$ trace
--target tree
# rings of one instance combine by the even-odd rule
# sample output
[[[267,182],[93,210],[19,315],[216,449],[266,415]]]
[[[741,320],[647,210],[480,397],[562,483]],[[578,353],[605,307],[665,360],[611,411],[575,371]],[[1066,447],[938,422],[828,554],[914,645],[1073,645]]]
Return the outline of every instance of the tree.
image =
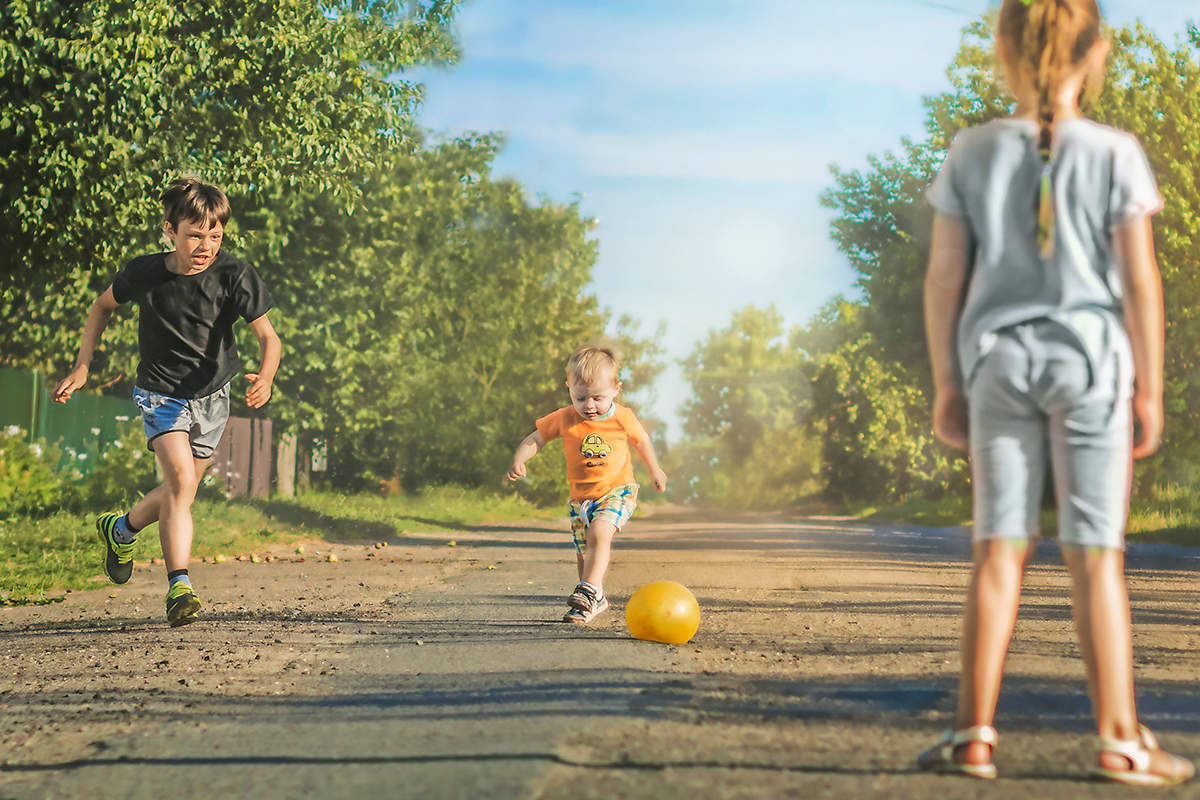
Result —
[[[871,335],[871,357],[903,371],[929,393],[929,372],[924,348],[920,296],[924,266],[927,262],[930,210],[922,195],[957,130],[1010,112],[1009,99],[994,70],[992,27],[986,18],[966,28],[961,48],[949,69],[952,91],[927,99],[926,139],[918,142],[903,140],[898,152],[869,158],[867,170],[843,170],[833,166],[834,186],[823,195],[822,202],[836,213],[832,234],[857,271],[863,296],[863,329]],[[1144,27],[1114,31],[1105,88],[1089,113],[1099,121],[1133,132],[1143,141],[1167,205],[1155,219],[1155,236],[1166,295],[1167,321],[1166,394],[1168,421],[1162,456],[1142,467],[1143,479],[1169,475],[1189,479],[1200,451],[1200,386],[1195,343],[1200,340],[1200,291],[1189,270],[1200,258],[1200,190],[1194,178],[1195,153],[1200,152],[1200,30],[1191,26],[1186,40],[1171,50]],[[927,418],[927,407],[911,411]]]
[[[600,337],[608,321],[584,286],[590,282],[597,247],[589,235],[593,225],[574,205],[530,204],[519,185],[489,176],[496,143],[491,137],[466,137],[408,152],[386,150],[358,188],[372,202],[349,213],[336,199],[319,192],[280,192],[247,214],[246,246],[279,301],[277,326],[290,354],[281,365],[272,415],[280,424],[327,439],[336,481],[354,484],[397,479],[409,489],[435,482],[498,483],[513,449],[538,417],[564,402],[562,368],[576,344]],[[617,328],[626,348],[632,390],[654,379],[656,347],[627,322]],[[561,470],[552,479],[555,493],[564,487]]]
[[[904,500],[914,494],[935,498],[952,490],[960,492],[966,488],[966,463],[935,444],[926,399],[918,384],[908,372],[879,358],[880,350],[869,333],[822,357],[818,362],[813,402],[825,419],[821,464],[825,489],[836,497],[875,500]]]
[[[311,188],[332,193],[349,206],[355,199],[353,180],[382,145],[398,145],[411,137],[418,86],[399,77],[405,68],[422,61],[454,59],[456,50],[448,30],[453,0],[423,2],[340,0],[318,5],[307,0],[275,0],[246,4],[207,3],[196,0],[12,0],[0,13],[0,192],[0,265],[0,363],[47,369],[70,360],[78,336],[81,311],[126,259],[155,245],[161,216],[155,199],[169,179],[191,171],[246,199],[265,192]],[[128,345],[134,334],[128,324],[117,325],[110,342]],[[99,361],[101,381],[114,378]]]
[[[815,490],[816,466],[814,441],[808,423],[812,407],[809,381],[802,352],[789,344],[780,313],[773,307],[762,309],[750,307],[735,312],[727,328],[710,333],[683,362],[684,373],[692,387],[692,395],[683,408],[685,443],[671,463],[680,472],[679,486],[686,486],[688,496],[729,506],[778,505],[792,502]]]

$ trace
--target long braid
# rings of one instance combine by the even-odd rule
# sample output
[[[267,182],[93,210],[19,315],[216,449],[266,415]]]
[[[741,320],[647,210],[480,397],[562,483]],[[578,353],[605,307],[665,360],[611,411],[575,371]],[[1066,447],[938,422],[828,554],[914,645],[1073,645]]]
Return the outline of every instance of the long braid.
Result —
[[[1034,201],[1037,214],[1036,236],[1039,250],[1044,257],[1052,255],[1055,245],[1055,212],[1052,187],[1053,167],[1053,128],[1056,99],[1064,77],[1087,53],[1100,36],[1099,10],[1094,0],[1003,0],[997,34],[1011,44],[1021,66],[1032,80],[1037,94],[1036,120],[1038,125],[1037,145],[1042,167],[1038,190]]]
[[[1044,257],[1050,256],[1054,249],[1054,210],[1052,186],[1053,150],[1052,126],[1054,119],[1054,102],[1062,58],[1057,45],[1058,0],[1035,0],[1030,7],[1028,24],[1026,30],[1026,42],[1037,48],[1031,60],[1035,63],[1034,81],[1038,96],[1037,119],[1039,127],[1038,148],[1042,163],[1041,175],[1036,199],[1037,217],[1037,239],[1039,250]]]

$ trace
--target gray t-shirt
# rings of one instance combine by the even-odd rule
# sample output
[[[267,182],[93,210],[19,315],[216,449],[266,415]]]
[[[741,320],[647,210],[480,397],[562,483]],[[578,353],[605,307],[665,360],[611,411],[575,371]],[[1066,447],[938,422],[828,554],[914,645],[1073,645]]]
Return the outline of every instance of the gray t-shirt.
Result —
[[[1162,202],[1144,152],[1135,136],[1082,118],[1055,124],[1052,188],[1055,216],[1055,252],[1046,260],[1040,255],[1036,239],[1037,202],[1042,166],[1037,147],[1038,125],[1028,119],[1002,118],[963,130],[955,137],[943,165],[926,193],[936,212],[964,219],[975,255],[957,332],[959,367],[966,381],[1000,329],[1038,319],[1059,321],[1078,338],[1094,368],[1113,355],[1128,359],[1129,344],[1123,321],[1119,266],[1113,248],[1112,229],[1161,209]]]

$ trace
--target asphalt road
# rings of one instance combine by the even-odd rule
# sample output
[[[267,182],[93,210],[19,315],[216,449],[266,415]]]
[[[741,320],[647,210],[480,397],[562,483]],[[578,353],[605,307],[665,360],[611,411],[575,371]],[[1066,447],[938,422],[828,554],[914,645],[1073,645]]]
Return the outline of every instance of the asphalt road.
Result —
[[[1001,779],[993,784],[917,773],[912,760],[946,726],[954,698],[959,611],[967,577],[963,531],[762,515],[727,519],[662,513],[638,519],[619,539],[609,586],[614,608],[585,630],[558,622],[575,574],[569,536],[547,525],[451,528],[445,534],[401,536],[380,552],[350,542],[334,547],[341,559],[200,565],[193,571],[206,606],[202,622],[173,631],[162,625],[160,575],[141,566],[130,585],[72,594],[60,605],[0,610],[0,798],[220,796],[267,798],[320,797],[484,798],[1033,797],[1125,797],[1130,790],[1087,780],[1093,756],[1090,711],[1073,637],[1065,572],[1048,544],[1029,573],[997,722]],[[1140,713],[1168,747],[1200,756],[1199,550],[1133,546],[1128,563],[1134,613]],[[675,647],[631,640],[623,628],[623,603],[635,587],[661,577],[686,583],[700,599],[704,619],[693,643]],[[1200,785],[1188,785],[1164,795],[1200,798]]]

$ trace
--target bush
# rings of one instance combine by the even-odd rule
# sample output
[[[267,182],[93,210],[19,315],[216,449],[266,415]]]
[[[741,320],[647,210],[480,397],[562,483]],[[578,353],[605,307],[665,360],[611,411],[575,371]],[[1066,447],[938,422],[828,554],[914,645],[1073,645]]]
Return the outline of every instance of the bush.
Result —
[[[25,433],[17,427],[10,427],[0,432],[0,517],[12,516],[20,514],[42,515],[63,503],[64,484],[43,458],[45,448],[39,444],[30,445],[25,440]]]
[[[92,474],[83,482],[79,489],[81,500],[89,510],[128,507],[157,484],[154,455],[146,449],[145,438],[140,426],[132,426],[124,437],[109,444],[101,453]]]
[[[898,364],[888,362],[879,351],[869,333],[823,357],[814,383],[815,403],[827,415],[823,457],[823,472],[827,489],[833,497],[892,502],[917,497],[931,499],[967,492],[967,462],[934,439],[928,401],[918,387],[918,381]]]
[[[541,508],[566,507],[570,494],[570,486],[566,472],[566,459],[561,440],[555,440],[550,442],[535,456],[527,463],[527,478],[513,484],[520,497]]]

